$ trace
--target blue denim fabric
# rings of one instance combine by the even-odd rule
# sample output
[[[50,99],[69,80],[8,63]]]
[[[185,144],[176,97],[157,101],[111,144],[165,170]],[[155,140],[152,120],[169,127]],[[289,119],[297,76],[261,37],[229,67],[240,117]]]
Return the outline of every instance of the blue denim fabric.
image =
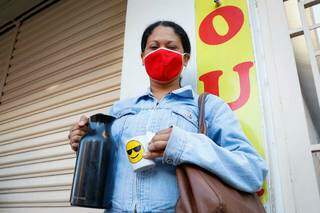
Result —
[[[245,136],[234,114],[227,104],[219,98],[213,95],[206,96],[206,113],[205,117],[208,128],[208,135],[198,134],[198,96],[189,85],[167,94],[160,102],[155,98],[150,91],[141,96],[116,102],[111,109],[109,113],[117,118],[112,127],[111,134],[116,145],[117,167],[115,179],[115,190],[112,200],[112,208],[105,211],[106,212],[146,212],[174,212],[175,205],[179,195],[175,171],[175,166],[185,162],[192,163],[209,170],[231,185],[238,189],[249,192],[255,192],[260,188],[267,173],[265,161],[261,158]],[[125,141],[135,136],[146,134],[147,131],[156,132],[171,126],[173,127],[163,158],[157,158],[155,167],[146,171],[135,173],[132,169],[127,157],[125,149]]]

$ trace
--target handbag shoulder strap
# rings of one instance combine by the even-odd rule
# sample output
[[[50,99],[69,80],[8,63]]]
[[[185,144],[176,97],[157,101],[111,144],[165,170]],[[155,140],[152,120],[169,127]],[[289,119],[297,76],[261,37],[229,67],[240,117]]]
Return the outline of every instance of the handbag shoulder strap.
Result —
[[[201,94],[198,99],[199,116],[198,118],[199,132],[206,135],[207,133],[207,128],[205,120],[205,102],[206,96],[209,94],[205,92]]]

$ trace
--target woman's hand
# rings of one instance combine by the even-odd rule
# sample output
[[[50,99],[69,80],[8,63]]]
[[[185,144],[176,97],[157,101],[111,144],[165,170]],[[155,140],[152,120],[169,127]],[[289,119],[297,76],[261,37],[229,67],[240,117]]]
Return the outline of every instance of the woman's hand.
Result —
[[[88,131],[88,125],[87,127],[88,121],[88,117],[84,115],[83,115],[77,123],[72,126],[72,128],[71,128],[68,136],[70,144],[72,150],[77,151],[78,149],[80,140],[84,134],[85,135]]]
[[[144,153],[143,157],[147,159],[153,159],[158,157],[162,157],[167,144],[171,134],[172,130],[172,128],[167,128],[156,133],[152,139],[151,140],[148,147],[149,152]]]

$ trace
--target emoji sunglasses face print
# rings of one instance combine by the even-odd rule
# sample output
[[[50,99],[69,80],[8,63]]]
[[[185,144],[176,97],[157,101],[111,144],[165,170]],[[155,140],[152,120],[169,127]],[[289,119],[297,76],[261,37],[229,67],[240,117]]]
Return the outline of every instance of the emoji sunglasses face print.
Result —
[[[137,172],[152,168],[156,165],[154,161],[152,160],[143,158],[143,153],[148,150],[148,143],[150,142],[152,138],[155,134],[151,132],[148,132],[144,135],[142,135],[136,136],[126,141],[125,152],[128,158],[128,160],[134,172]]]
[[[143,155],[144,151],[142,144],[138,141],[136,140],[132,140],[128,142],[126,146],[126,150],[128,157],[128,158],[131,163],[135,163],[139,162],[142,158],[142,153]]]
[[[139,152],[141,148],[141,145],[137,146],[129,150],[127,150],[127,154],[130,155],[131,155],[133,150],[136,152]]]

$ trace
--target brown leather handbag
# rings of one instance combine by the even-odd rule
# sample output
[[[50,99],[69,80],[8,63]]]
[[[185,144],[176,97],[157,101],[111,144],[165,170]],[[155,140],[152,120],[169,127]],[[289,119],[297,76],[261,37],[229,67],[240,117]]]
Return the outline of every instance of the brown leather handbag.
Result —
[[[179,213],[242,213],[265,213],[265,210],[258,197],[255,193],[253,194],[248,193],[237,190],[221,181],[220,179],[213,174],[195,165],[187,164],[182,164],[177,167],[176,172],[177,179],[180,192],[180,197],[176,205],[176,212]],[[207,93],[204,93],[200,95],[198,102],[199,104],[199,132],[205,134],[206,134],[206,127],[204,115],[205,115],[205,100]]]

